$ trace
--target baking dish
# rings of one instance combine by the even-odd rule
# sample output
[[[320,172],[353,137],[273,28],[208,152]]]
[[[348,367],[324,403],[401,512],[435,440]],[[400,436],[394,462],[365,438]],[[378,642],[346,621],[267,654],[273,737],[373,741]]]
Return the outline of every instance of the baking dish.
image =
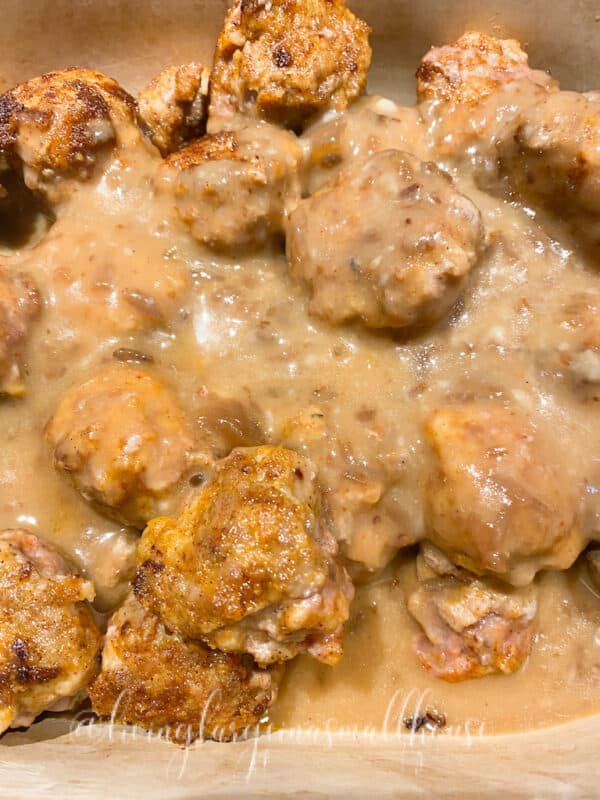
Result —
[[[188,752],[155,740],[145,732],[97,725],[78,727],[70,721],[55,719],[40,723],[26,733],[4,737],[0,751],[0,768],[6,798],[50,795],[97,798],[111,791],[118,797],[228,797],[234,795],[384,797],[432,794],[453,797],[494,796],[501,791],[509,797],[594,796],[596,788],[595,763],[600,736],[600,720],[588,719],[544,731],[487,738],[473,732],[442,736],[325,732],[282,732],[251,741],[221,746],[211,743],[200,744]],[[0,90],[40,72],[70,64],[90,64],[112,75],[134,91],[166,64],[198,58],[208,61],[227,3],[220,0],[139,3],[129,0],[103,2],[23,0],[18,3],[4,3],[0,33]],[[369,88],[400,101],[413,102],[415,64],[431,44],[449,40],[469,28],[518,37],[528,49],[532,64],[548,66],[565,87],[588,90],[600,85],[600,13],[594,2],[568,2],[552,9],[542,2],[461,3],[366,0],[350,5],[373,26],[374,61]]]

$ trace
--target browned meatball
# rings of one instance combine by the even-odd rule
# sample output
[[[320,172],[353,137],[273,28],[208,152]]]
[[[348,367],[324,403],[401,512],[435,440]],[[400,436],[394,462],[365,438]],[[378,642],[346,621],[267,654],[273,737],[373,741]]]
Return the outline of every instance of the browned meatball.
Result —
[[[142,608],[131,595],[111,618],[102,655],[102,670],[89,691],[95,713],[122,723],[134,724],[151,731],[159,732],[180,744],[189,744],[198,738],[214,738],[223,742],[259,724],[276,697],[281,668],[265,670],[256,667],[250,657],[222,653],[197,642],[186,641],[165,627],[159,619]]]
[[[213,132],[235,123],[236,114],[256,114],[266,119],[297,130],[314,114],[327,108],[340,110],[365,91],[371,52],[368,41],[369,27],[350,12],[341,0],[235,0],[227,16],[217,44],[211,78],[209,131]]]
[[[282,235],[288,208],[296,203],[300,195],[299,169],[302,159],[302,151],[294,135],[263,123],[235,132],[224,132],[201,139],[169,157],[161,168],[159,185],[165,190],[173,192],[176,208],[183,221],[189,225],[193,236],[206,246],[219,250],[232,251],[263,246],[271,239]]]
[[[0,531],[0,733],[10,727],[29,726],[42,711],[63,711],[74,707],[85,698],[87,686],[96,669],[101,637],[88,604],[94,597],[93,585],[73,572],[60,555],[32,534],[21,530]]]
[[[24,394],[25,388],[22,371],[22,353],[31,322],[39,312],[40,300],[37,289],[29,277],[23,274],[0,270],[0,396],[18,397]]]
[[[456,563],[476,573],[496,575],[518,586],[529,583],[537,571],[544,568],[563,569],[570,566],[583,547],[578,515],[579,494],[577,480],[564,457],[561,445],[555,441],[550,431],[542,429],[521,412],[482,402],[478,404],[442,407],[430,414],[424,430],[435,455],[435,465],[427,487],[425,502],[427,537]]]
[[[312,293],[310,312],[336,323],[358,320],[368,327],[412,328],[429,325],[446,315],[465,287],[465,279],[477,260],[483,237],[480,213],[470,200],[456,191],[449,176],[430,163],[423,163],[410,154],[394,150],[386,150],[349,167],[334,181],[311,197],[302,201],[290,216],[287,244],[291,273],[308,284]]]
[[[201,639],[213,647],[226,651],[251,653],[260,665],[286,660],[304,650],[325,663],[336,664],[342,653],[342,627],[347,618],[353,589],[348,577],[335,558],[336,547],[321,515],[314,467],[309,461],[282,447],[237,448],[217,465],[211,480],[177,519],[161,518],[150,521],[138,547],[138,572],[134,582],[136,596],[144,606],[161,617],[164,623],[190,638]]]
[[[19,86],[0,96],[0,153],[15,170],[22,171],[27,186],[42,193],[51,203],[61,198],[61,179],[69,177],[84,179],[90,176],[103,154],[116,145],[122,132],[126,129],[135,130],[135,101],[113,80],[94,70],[79,68],[72,68],[45,74]]]
[[[425,118],[431,122],[435,146],[442,155],[473,156],[473,150],[495,155],[494,145],[498,140],[510,135],[518,121],[521,112],[556,89],[557,85],[547,73],[529,68],[527,55],[516,40],[509,39],[503,40],[472,31],[464,34],[455,43],[433,48],[424,56],[417,72],[417,98]]]
[[[197,424],[182,410],[170,389],[150,372],[123,365],[113,365],[103,369],[91,379],[70,389],[63,398],[47,428],[46,435],[53,448],[55,467],[68,475],[80,493],[110,516],[127,524],[142,528],[148,520],[160,513],[176,513],[187,490],[188,479],[207,472],[216,458],[226,455],[232,447],[249,441],[254,444],[260,430],[245,418],[244,410],[233,401],[227,402],[209,395],[201,400]]]
[[[167,67],[142,90],[138,97],[138,113],[142,126],[160,152],[164,156],[180,148],[185,142],[202,135],[205,130],[208,94],[208,71],[201,63],[193,62],[184,65]]]
[[[560,91],[550,94],[524,114],[524,119],[512,138],[506,141],[500,151],[503,167],[517,191],[534,200],[540,201],[559,211],[563,215],[571,211],[587,213],[596,217],[600,216],[600,100],[573,92]]]
[[[451,565],[443,565],[440,576],[440,558],[434,556],[434,564],[425,553],[425,567],[421,566],[420,584],[408,599],[408,609],[425,632],[415,640],[415,651],[423,666],[437,677],[453,682],[476,678],[495,673],[509,674],[518,670],[531,651],[535,634],[534,622],[537,609],[536,589],[532,586],[522,590],[505,590],[478,579],[462,570],[454,570]]]

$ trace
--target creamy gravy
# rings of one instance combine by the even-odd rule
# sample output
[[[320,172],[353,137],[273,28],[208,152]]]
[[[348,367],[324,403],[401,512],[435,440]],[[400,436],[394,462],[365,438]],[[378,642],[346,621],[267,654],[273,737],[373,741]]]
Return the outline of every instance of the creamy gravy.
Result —
[[[55,543],[97,584],[99,610],[108,610],[122,599],[131,572],[137,535],[95,513],[55,471],[42,431],[66,389],[90,376],[120,348],[131,348],[154,358],[154,369],[175,387],[184,408],[192,409],[192,397],[206,385],[222,395],[252,400],[264,413],[268,437],[277,442],[286,421],[316,406],[335,436],[322,468],[345,457],[353,471],[383,484],[382,535],[367,525],[347,554],[374,569],[383,566],[396,546],[417,542],[424,534],[420,496],[430,457],[422,436],[422,421],[430,410],[451,397],[511,398],[559,433],[565,475],[580,475],[585,537],[593,539],[600,529],[600,429],[597,424],[599,396],[578,397],[579,389],[545,369],[546,352],[558,343],[545,335],[550,325],[560,326],[560,310],[548,300],[591,289],[600,292],[600,278],[559,225],[526,208],[478,190],[468,174],[455,175],[459,187],[481,210],[489,244],[452,316],[429,331],[406,339],[353,326],[335,327],[308,315],[306,291],[291,281],[281,252],[227,260],[200,248],[177,217],[171,196],[155,191],[153,180],[160,156],[136,137],[124,143],[98,179],[80,185],[48,232],[31,248],[1,251],[0,263],[32,273],[44,300],[42,315],[33,327],[26,354],[27,397],[1,403],[0,528],[26,527]],[[420,694],[429,690],[423,703],[445,714],[448,725],[496,732],[547,725],[600,711],[600,603],[579,568],[539,577],[540,601],[537,642],[525,667],[518,674],[449,685],[426,674],[410,647],[417,627],[406,611],[405,598],[415,581],[413,557],[402,556],[384,571],[361,575],[369,581],[359,589],[341,666],[332,670],[302,657],[290,666],[271,720],[278,726],[370,726],[393,729],[418,708]],[[343,114],[361,135],[350,149],[365,153],[381,135],[380,103],[366,99]],[[386,124],[385,145],[427,152],[426,140],[404,116],[398,126]],[[386,103],[383,107],[391,118],[398,112]],[[318,127],[303,137],[320,136]]]

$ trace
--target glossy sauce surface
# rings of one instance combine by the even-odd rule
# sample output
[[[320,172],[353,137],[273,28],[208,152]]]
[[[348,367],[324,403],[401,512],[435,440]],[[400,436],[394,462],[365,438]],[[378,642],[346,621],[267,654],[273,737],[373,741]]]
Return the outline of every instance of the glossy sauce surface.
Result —
[[[535,727],[600,712],[600,602],[578,566],[563,574],[541,575],[537,643],[522,672],[454,685],[434,679],[420,667],[410,647],[417,629],[406,610],[406,596],[414,582],[414,558],[404,555],[380,573],[396,546],[417,542],[425,535],[421,497],[431,458],[421,428],[427,413],[449,399],[464,397],[514,401],[558,434],[561,447],[555,458],[579,481],[585,538],[594,538],[600,529],[600,429],[597,423],[599,397],[581,397],[579,388],[546,368],[547,330],[561,328],[561,300],[584,290],[600,293],[600,276],[560,226],[518,202],[501,199],[479,190],[467,172],[454,175],[459,187],[481,210],[488,244],[451,316],[428,331],[402,337],[349,325],[335,326],[309,315],[307,291],[290,279],[284,254],[276,250],[246,257],[222,258],[198,245],[177,216],[171,195],[156,190],[153,180],[161,158],[150,146],[135,137],[123,144],[98,178],[78,186],[52,226],[33,247],[0,250],[0,263],[32,274],[45,304],[26,347],[27,396],[0,406],[0,528],[24,526],[56,543],[97,585],[97,606],[106,611],[120,601],[131,572],[137,534],[97,514],[54,470],[43,430],[65,390],[91,376],[123,347],[152,358],[151,368],[173,386],[184,409],[193,409],[193,397],[205,387],[225,396],[250,401],[263,411],[269,440],[279,441],[290,420],[316,407],[333,435],[320,467],[345,462],[338,480],[375,481],[383,492],[381,533],[365,518],[365,534],[353,537],[346,554],[373,569],[355,602],[343,664],[334,670],[300,657],[289,669],[271,721],[278,726],[396,728],[423,703],[445,714],[448,726],[484,726],[487,733]],[[357,155],[382,146],[418,150],[421,157],[428,157],[426,138],[409,112],[400,112],[386,101],[367,99],[340,115],[357,133],[349,149]],[[318,125],[303,136],[306,146],[322,133]],[[330,490],[336,491],[336,470],[328,470]],[[320,182],[318,168],[310,180]]]

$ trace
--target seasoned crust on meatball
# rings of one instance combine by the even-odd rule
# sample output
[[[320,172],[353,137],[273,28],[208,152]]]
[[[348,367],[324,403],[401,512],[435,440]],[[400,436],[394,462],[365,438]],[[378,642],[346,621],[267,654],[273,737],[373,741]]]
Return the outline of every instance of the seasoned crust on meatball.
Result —
[[[10,727],[28,726],[44,710],[66,710],[73,707],[85,697],[86,688],[96,669],[101,636],[87,603],[95,598],[93,586],[75,573],[58,553],[32,534],[22,530],[7,530],[0,533],[0,733]]]
[[[525,112],[523,120],[512,138],[506,141],[500,149],[501,165],[515,189],[529,199],[540,201],[564,215],[572,211],[600,216],[600,100],[574,92],[561,91],[553,93]]]
[[[434,123],[433,127],[434,145],[442,155],[464,156],[472,146],[489,150],[492,156],[495,141],[509,136],[518,122],[521,111],[557,89],[557,85],[547,73],[529,68],[527,55],[515,39],[500,40],[482,33],[469,31],[452,44],[432,48],[424,57],[417,71],[417,98],[423,114]]]
[[[173,192],[176,208],[181,218],[190,228],[192,235],[203,244],[216,250],[229,251],[259,247],[282,235],[288,211],[300,197],[300,170],[303,154],[295,135],[264,123],[259,123],[235,132],[223,132],[200,139],[166,159],[160,171],[159,185],[165,190]]]
[[[571,565],[584,545],[579,526],[577,476],[571,475],[550,432],[537,426],[523,412],[484,402],[475,404],[442,407],[432,412],[426,421],[425,433],[434,455],[434,467],[426,488],[425,505],[427,537],[456,563],[478,574],[495,575],[517,586],[527,585],[540,568],[565,569]]]
[[[68,176],[84,179],[90,176],[103,151],[115,145],[122,125],[134,125],[136,102],[113,80],[94,70],[79,68],[70,68],[45,74],[18,86],[0,96],[0,152],[14,168],[22,172],[27,186],[55,199],[55,178]]]
[[[40,297],[36,287],[28,275],[0,270],[0,398],[4,395],[19,397],[25,393],[25,386],[22,371],[22,352],[31,322],[40,311]]]
[[[222,131],[216,134],[208,135],[194,141],[181,150],[171,154],[164,161],[163,170],[181,171],[199,166],[207,162],[222,160],[240,161],[244,159],[239,152],[239,142],[237,134],[231,131]]]
[[[236,0],[227,16],[217,44],[211,77],[209,124],[209,132],[234,125],[236,114],[253,114],[293,129],[299,129],[313,115],[328,108],[340,110],[365,91],[371,53],[368,41],[369,27],[350,12],[341,0]]]
[[[148,520],[159,513],[177,510],[188,478],[200,470],[210,468],[215,450],[220,457],[229,433],[212,427],[213,421],[205,418],[204,425],[196,426],[181,408],[170,389],[150,372],[123,365],[109,365],[89,380],[70,389],[62,399],[46,430],[46,436],[53,449],[54,463],[57,469],[68,475],[79,492],[108,515],[124,523],[143,528]]]
[[[533,70],[529,67],[527,54],[522,50],[519,41],[512,39],[500,39],[475,31],[469,31],[462,35],[455,43],[433,48],[424,56],[417,71],[417,102],[428,100],[448,101],[470,105],[480,103],[506,83],[521,78],[538,81],[542,86],[551,83],[550,77],[545,72]]]
[[[239,448],[217,465],[210,481],[189,504],[178,521],[162,517],[151,521],[143,534],[138,551],[138,570],[134,583],[136,596],[144,606],[161,617],[164,623],[190,638],[200,638],[212,646],[229,652],[250,652],[260,665],[291,658],[303,650],[328,663],[337,663],[342,653],[341,635],[353,591],[347,575],[335,560],[335,543],[321,520],[314,468],[309,461],[284,448],[265,446],[257,448]]]
[[[292,275],[308,284],[313,295],[309,307],[312,313],[336,323],[358,320],[368,327],[412,328],[429,325],[445,315],[460,295],[467,275],[478,259],[483,237],[480,213],[470,200],[455,189],[449,176],[431,163],[423,163],[409,153],[387,149],[349,167],[331,183],[311,197],[301,201],[291,215],[288,227],[287,250]]]
[[[144,88],[138,96],[138,115],[143,128],[164,157],[177,150],[187,141],[202,135],[205,130],[207,109],[209,72],[201,63],[193,62],[188,64],[167,67]]]
[[[255,666],[250,657],[223,653],[196,642],[186,641],[165,627],[158,618],[142,608],[133,595],[111,618],[102,655],[102,669],[89,691],[94,712],[117,722],[133,724],[154,732],[159,732],[179,744],[187,745],[199,738],[213,738],[224,742],[259,724],[276,697],[281,668],[261,669]]]
[[[414,649],[422,665],[437,677],[452,682],[477,678],[496,673],[511,674],[520,668],[530,652],[534,641],[537,600],[535,588],[531,586],[523,590],[503,590],[489,582],[478,579],[464,571],[444,567],[440,575],[436,574],[440,559],[436,558],[432,569],[432,561],[426,557],[430,574],[422,577],[417,588],[408,598],[408,610],[424,630],[414,641]]]

